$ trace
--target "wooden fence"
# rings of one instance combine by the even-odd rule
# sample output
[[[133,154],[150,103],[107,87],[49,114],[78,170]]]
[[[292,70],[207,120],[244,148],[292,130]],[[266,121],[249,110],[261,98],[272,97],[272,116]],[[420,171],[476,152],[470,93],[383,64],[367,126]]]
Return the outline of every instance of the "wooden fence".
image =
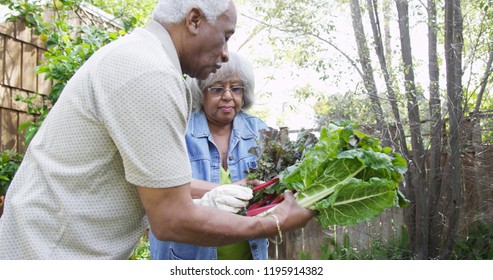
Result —
[[[43,42],[36,36],[33,35],[33,31],[25,26],[21,21],[0,24],[0,131],[1,135],[0,150],[10,149],[19,152],[25,152],[25,147],[23,144],[23,135],[17,133],[19,125],[34,118],[27,114],[27,105],[21,102],[15,101],[15,97],[19,95],[24,97],[31,96],[36,93],[40,94],[38,102],[43,102],[44,96],[48,95],[52,85],[50,81],[44,79],[44,75],[37,75],[35,67],[40,64],[44,53],[46,49]]]
[[[277,260],[295,260],[304,258],[313,259],[321,259],[323,252],[322,246],[334,249],[332,242],[342,245],[344,238],[346,234],[352,248],[359,250],[363,250],[371,248],[373,240],[381,240],[384,242],[401,238],[401,229],[404,225],[402,209],[394,208],[387,210],[378,217],[371,221],[363,222],[353,226],[336,226],[329,228],[322,229],[316,220],[312,220],[305,228],[285,233],[283,238],[283,242],[279,245],[273,244],[269,245],[269,258]]]

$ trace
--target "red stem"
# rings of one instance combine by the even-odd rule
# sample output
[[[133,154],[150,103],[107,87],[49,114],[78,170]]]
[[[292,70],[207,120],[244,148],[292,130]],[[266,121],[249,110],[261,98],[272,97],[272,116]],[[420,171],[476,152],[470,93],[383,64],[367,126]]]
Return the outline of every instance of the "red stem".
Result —
[[[261,184],[257,185],[254,187],[253,188],[253,192],[256,192],[268,187],[279,181],[279,178],[277,177],[274,178]]]
[[[255,203],[254,203],[248,207],[248,210],[252,210],[263,206],[270,201],[273,201],[275,198],[275,194],[272,194],[265,196],[263,199]]]
[[[279,204],[280,203],[275,203],[277,204],[268,204],[268,205],[249,210],[246,211],[246,215],[249,216],[255,216],[266,211],[271,208]]]
[[[279,195],[281,196],[278,196],[270,202],[272,203],[270,204],[277,204],[283,201],[284,200],[284,196],[283,195]]]

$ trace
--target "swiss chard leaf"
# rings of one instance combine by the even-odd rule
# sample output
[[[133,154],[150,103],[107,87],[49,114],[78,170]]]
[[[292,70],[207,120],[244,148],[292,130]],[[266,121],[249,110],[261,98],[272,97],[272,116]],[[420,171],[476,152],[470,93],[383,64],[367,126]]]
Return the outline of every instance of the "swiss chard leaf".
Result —
[[[340,149],[345,143],[340,141],[343,128],[331,125],[328,127],[323,127],[320,131],[320,135],[318,141],[306,154],[303,160],[299,162],[295,165],[286,169],[281,176],[283,184],[286,184],[288,189],[301,189],[305,186],[310,185],[318,176],[324,172],[329,160],[335,157]]]
[[[379,215],[386,209],[394,206],[396,193],[397,184],[390,180],[376,178],[372,178],[368,181],[364,181],[356,178],[351,178],[338,186],[337,191],[327,198],[316,203],[314,208],[319,211],[317,219],[323,227],[327,227],[331,225],[352,225],[364,220],[372,219]]]
[[[344,159],[334,160],[330,162],[328,167],[324,170],[323,174],[316,179],[314,183],[304,186],[302,189],[298,189],[297,200],[300,205],[306,208],[311,208],[315,203],[333,193],[336,192],[339,185],[344,184],[348,180],[358,174],[364,167],[363,163],[356,158]]]
[[[278,183],[266,189],[271,193],[275,190],[279,194],[287,188],[296,192],[297,202],[304,207],[318,210],[317,220],[325,227],[332,225],[351,225],[364,220],[368,220],[375,217],[386,209],[394,206],[405,207],[409,202],[399,190],[399,183],[403,180],[403,175],[407,170],[407,162],[401,155],[393,152],[391,148],[381,147],[379,140],[355,129],[355,125],[348,123],[343,126],[331,125],[322,128],[318,139],[313,146],[307,147],[297,160],[290,165],[282,167],[278,165],[276,170],[280,170]],[[269,166],[264,161],[263,166]],[[265,144],[269,141],[264,139]]]

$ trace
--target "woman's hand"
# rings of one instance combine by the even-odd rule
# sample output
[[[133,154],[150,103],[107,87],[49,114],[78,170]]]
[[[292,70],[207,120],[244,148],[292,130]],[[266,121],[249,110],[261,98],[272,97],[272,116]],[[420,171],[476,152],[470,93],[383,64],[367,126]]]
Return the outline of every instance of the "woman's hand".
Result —
[[[247,185],[251,186],[255,186],[266,182],[263,181],[258,179],[247,180],[246,178],[244,178],[236,182],[234,182],[234,184],[239,185],[245,186]]]
[[[238,212],[248,205],[249,201],[253,196],[252,189],[238,185],[232,184],[228,184],[219,186],[204,194],[202,198],[193,200],[195,204],[216,208],[225,211],[233,213],[237,213]]]

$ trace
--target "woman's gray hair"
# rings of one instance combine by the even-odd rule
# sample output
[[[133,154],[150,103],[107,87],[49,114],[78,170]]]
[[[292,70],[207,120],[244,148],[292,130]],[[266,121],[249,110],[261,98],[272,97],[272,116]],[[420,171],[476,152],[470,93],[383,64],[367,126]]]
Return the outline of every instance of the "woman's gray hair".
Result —
[[[182,22],[189,11],[190,12],[193,8],[198,8],[205,16],[208,22],[214,22],[218,16],[225,12],[228,8],[232,0],[214,0],[216,1],[208,0],[159,0],[152,14],[152,18],[162,24],[170,24],[168,23],[176,24]]]
[[[200,80],[193,78],[188,79],[192,95],[192,111],[199,111],[202,109],[203,99],[206,89],[215,83],[225,81],[229,81],[237,76],[241,81],[245,89],[243,96],[242,110],[247,110],[253,106],[255,94],[254,92],[255,80],[253,69],[249,61],[234,52],[229,52],[229,58],[228,62],[222,64],[221,68],[215,73],[210,74],[205,80]]]

